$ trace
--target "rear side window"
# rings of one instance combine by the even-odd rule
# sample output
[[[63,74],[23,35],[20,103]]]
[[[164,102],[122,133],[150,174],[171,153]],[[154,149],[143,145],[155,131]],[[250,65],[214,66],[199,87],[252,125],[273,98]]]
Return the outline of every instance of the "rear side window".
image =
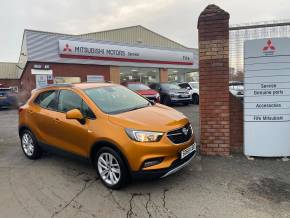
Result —
[[[79,109],[82,113],[85,118],[89,118],[93,119],[96,118],[94,114],[88,106],[82,99],[79,95],[71,91],[67,90],[61,90],[59,94],[58,107],[58,111],[62,112],[66,112],[73,109]]]
[[[39,94],[35,100],[34,102],[42,107],[47,109],[56,110],[57,103],[56,98],[56,91],[54,90],[49,90],[51,91],[46,91]]]

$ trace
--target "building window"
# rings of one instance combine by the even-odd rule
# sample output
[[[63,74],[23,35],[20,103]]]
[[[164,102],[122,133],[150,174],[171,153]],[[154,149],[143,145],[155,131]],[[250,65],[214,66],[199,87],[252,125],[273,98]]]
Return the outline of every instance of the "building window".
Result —
[[[199,81],[199,73],[190,69],[168,69],[168,82],[184,82]]]
[[[79,83],[81,82],[81,78],[79,77],[56,77],[55,76],[54,81],[56,84],[61,83]]]
[[[137,82],[141,82],[145,84],[156,83],[154,82],[159,82],[159,69],[157,68],[146,68],[128,67],[120,67],[120,71],[121,83],[123,82],[130,81]]]

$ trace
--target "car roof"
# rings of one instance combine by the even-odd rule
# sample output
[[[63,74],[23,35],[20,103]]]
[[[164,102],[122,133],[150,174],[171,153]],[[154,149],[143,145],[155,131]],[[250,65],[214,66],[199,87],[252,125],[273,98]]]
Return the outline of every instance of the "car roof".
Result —
[[[126,82],[124,83],[131,84],[145,84],[141,82],[137,82],[129,81],[130,82]]]
[[[114,86],[118,86],[118,84],[108,83],[76,83],[74,84],[65,83],[61,84],[51,84],[44,87],[34,89],[33,92],[36,91],[41,91],[45,90],[61,88],[65,87],[72,88],[83,89],[96,88],[101,87]]]

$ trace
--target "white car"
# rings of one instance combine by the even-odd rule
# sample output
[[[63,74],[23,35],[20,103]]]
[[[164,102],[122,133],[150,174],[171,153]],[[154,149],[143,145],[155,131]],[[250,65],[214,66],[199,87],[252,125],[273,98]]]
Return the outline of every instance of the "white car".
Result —
[[[187,89],[192,97],[192,103],[195,104],[199,104],[199,82],[185,82],[183,83],[179,83],[178,85],[182,88],[183,88]]]
[[[242,98],[243,98],[244,94],[244,86],[243,82],[237,81],[230,81],[229,86],[229,90],[231,94],[237,97]]]

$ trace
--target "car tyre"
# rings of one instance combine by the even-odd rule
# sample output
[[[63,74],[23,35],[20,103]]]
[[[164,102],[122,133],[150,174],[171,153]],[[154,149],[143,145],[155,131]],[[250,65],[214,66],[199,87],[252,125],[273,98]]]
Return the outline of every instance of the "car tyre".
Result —
[[[102,147],[102,148],[98,150],[94,159],[94,165],[101,181],[106,187],[117,190],[125,186],[129,181],[129,175],[127,167],[122,157],[118,152],[113,149],[109,147]]]
[[[169,96],[165,96],[164,99],[164,101],[163,101],[165,105],[169,106],[173,105],[172,104],[171,100]]]
[[[192,97],[192,103],[196,105],[200,104],[199,103],[199,95],[195,94],[193,94]]]
[[[35,136],[34,136],[30,130],[26,129],[21,132],[21,145],[23,152],[28,159],[35,160],[40,158],[42,154],[42,150],[38,144],[38,143]]]

